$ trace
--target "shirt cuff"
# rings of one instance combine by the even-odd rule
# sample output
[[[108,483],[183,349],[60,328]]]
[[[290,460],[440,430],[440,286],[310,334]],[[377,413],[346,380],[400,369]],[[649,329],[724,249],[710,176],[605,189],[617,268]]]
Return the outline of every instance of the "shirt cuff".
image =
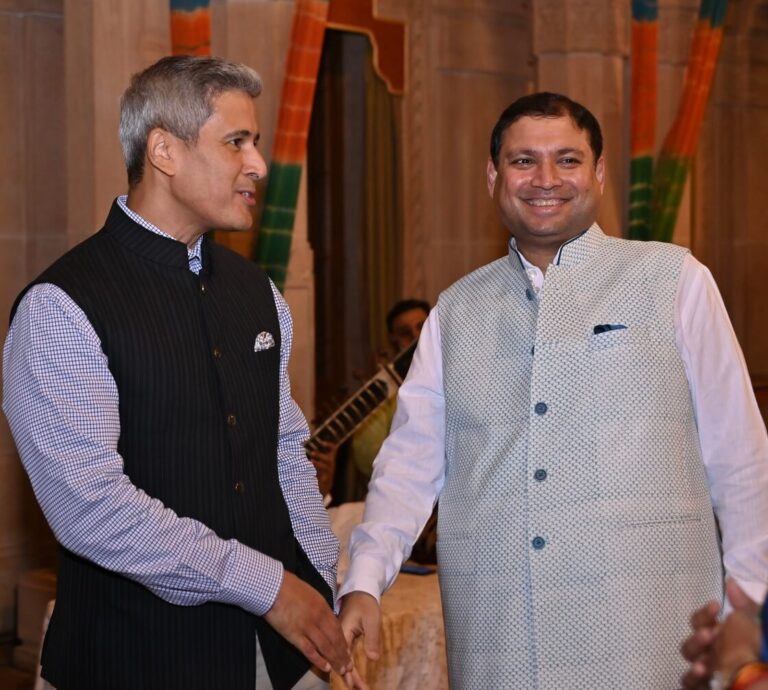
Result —
[[[749,598],[759,606],[762,606],[766,595],[766,584],[757,582],[751,582],[738,579],[729,574],[729,577],[734,580]],[[725,617],[734,610],[726,597],[724,602],[722,616]]]
[[[384,570],[379,560],[371,556],[361,554],[353,558],[345,580],[337,595],[337,603],[345,595],[356,590],[370,594],[380,603],[381,596],[386,587]]]
[[[233,554],[234,564],[225,579],[220,595],[215,599],[219,602],[235,605],[258,616],[263,616],[272,608],[283,582],[284,570],[282,563],[256,550],[235,541],[236,545]]]

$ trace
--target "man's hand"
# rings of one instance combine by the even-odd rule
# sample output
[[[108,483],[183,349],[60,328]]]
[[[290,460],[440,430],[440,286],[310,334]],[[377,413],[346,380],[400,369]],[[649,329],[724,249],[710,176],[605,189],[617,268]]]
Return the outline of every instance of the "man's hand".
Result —
[[[351,650],[358,637],[363,637],[364,650],[367,658],[371,660],[378,660],[380,656],[379,643],[381,620],[381,614],[379,605],[375,598],[369,594],[362,592],[351,592],[342,598],[340,618],[344,636]]]
[[[761,633],[759,621],[753,614],[740,610],[736,610],[731,613],[721,625],[713,645],[712,662],[713,669],[720,672],[723,678],[732,678],[736,671],[745,664],[759,660],[761,644]]]
[[[707,690],[714,671],[719,669],[720,660],[715,658],[725,654],[724,650],[717,647],[716,643],[721,627],[717,619],[720,608],[719,604],[713,601],[692,613],[691,620],[692,634],[685,640],[681,647],[682,656],[692,665],[682,679],[682,685],[685,690]],[[735,628],[742,616],[753,617],[759,608],[733,580],[726,580],[726,596],[734,611],[740,614],[735,622],[728,625]]]
[[[343,676],[353,671],[351,656],[339,622],[325,600],[316,590],[286,570],[282,584],[272,608],[264,615],[264,619],[287,640],[302,652],[309,661],[322,671],[327,672],[332,669]]]

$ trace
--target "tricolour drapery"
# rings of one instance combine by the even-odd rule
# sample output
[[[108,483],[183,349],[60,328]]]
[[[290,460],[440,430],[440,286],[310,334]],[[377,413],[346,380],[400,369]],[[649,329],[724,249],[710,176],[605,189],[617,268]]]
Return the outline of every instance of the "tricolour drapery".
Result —
[[[210,55],[211,49],[211,24],[209,4],[209,0],[171,0],[171,38],[172,54],[177,55]]]
[[[686,180],[697,146],[706,107],[714,78],[717,60],[722,41],[724,18],[728,0],[703,0],[701,6],[691,48],[683,95],[676,118],[662,147],[654,177],[652,216],[653,239],[671,241]]]
[[[278,121],[263,213],[256,250],[256,260],[281,290],[284,285],[290,252],[293,227],[302,169],[306,153],[306,146],[313,100],[329,5],[328,0],[297,0],[279,110]]]
[[[682,97],[675,120],[663,143],[655,169],[653,163],[657,97],[657,30],[658,4],[652,0],[632,0],[633,27],[632,58],[632,115],[630,189],[630,218],[629,237],[636,239],[671,241],[686,181],[698,143],[706,107],[714,78],[717,60],[722,41],[727,0],[702,0],[692,42]]]

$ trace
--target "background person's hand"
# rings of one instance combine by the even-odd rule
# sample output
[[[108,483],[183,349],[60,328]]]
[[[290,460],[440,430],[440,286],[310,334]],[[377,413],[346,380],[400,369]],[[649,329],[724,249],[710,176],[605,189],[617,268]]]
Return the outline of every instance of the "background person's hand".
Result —
[[[264,619],[279,633],[304,654],[309,661],[322,671],[327,672],[332,669],[343,676],[354,670],[349,649],[339,621],[325,600],[316,590],[286,570],[282,584],[272,608],[264,615]]]
[[[693,613],[691,617],[692,634],[685,640],[681,647],[682,656],[692,665],[682,679],[682,685],[685,690],[708,690],[713,673],[718,670],[725,677],[729,677],[738,666],[733,666],[729,675],[728,670],[734,663],[737,657],[742,658],[744,653],[743,638],[746,622],[751,620],[758,633],[757,651],[750,659],[746,659],[740,663],[756,659],[759,652],[759,628],[755,620],[758,607],[734,581],[729,579],[726,583],[726,596],[734,612],[721,625],[718,619],[720,605],[713,601]],[[724,640],[719,639],[724,629],[727,634]]]
[[[713,601],[698,609],[691,615],[690,622],[692,629],[692,633],[682,644],[681,651],[684,658],[690,663],[690,667],[682,679],[682,687],[686,690],[708,690],[712,672],[710,664],[710,658],[712,647],[718,627],[718,616],[720,609],[720,603]]]

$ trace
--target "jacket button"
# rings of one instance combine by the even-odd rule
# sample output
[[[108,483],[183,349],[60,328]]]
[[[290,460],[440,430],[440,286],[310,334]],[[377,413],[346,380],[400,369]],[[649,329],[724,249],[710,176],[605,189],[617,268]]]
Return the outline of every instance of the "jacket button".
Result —
[[[214,347],[212,351],[212,354],[215,359],[220,359],[222,355],[222,350],[218,347]]]
[[[543,549],[545,545],[545,541],[542,537],[538,536],[537,536],[531,542],[534,549],[539,550]]]
[[[547,478],[547,474],[546,470],[542,469],[537,469],[534,473],[534,479],[538,481],[543,481]]]
[[[229,414],[226,419],[227,423],[230,427],[235,427],[237,423],[237,420],[235,415],[233,414]]]
[[[548,406],[543,402],[539,402],[535,404],[534,409],[535,413],[539,415],[542,415],[546,413],[548,409]]]
[[[207,287],[205,282],[201,282],[200,285],[200,290],[203,295],[206,291]]]
[[[237,481],[234,485],[234,491],[238,494],[243,494],[245,490],[245,486],[243,482],[241,481]]]

